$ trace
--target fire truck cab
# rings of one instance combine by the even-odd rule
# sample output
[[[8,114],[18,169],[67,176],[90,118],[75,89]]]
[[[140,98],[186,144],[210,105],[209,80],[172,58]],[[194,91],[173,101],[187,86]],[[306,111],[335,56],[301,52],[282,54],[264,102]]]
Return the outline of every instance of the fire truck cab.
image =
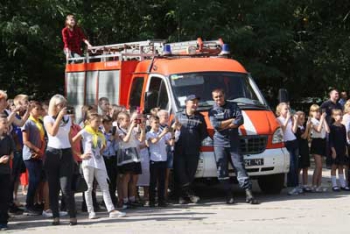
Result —
[[[227,101],[237,103],[243,111],[244,123],[239,129],[241,137],[240,142],[241,151],[244,155],[246,167],[250,177],[257,180],[262,191],[268,193],[279,193],[284,185],[284,178],[289,169],[289,155],[283,144],[280,126],[258,87],[251,76],[239,62],[228,57],[228,47],[222,40],[204,41],[200,39],[192,41],[173,43],[167,43],[157,40],[151,40],[93,47],[87,52],[85,57],[70,59],[66,65],[65,82],[65,91],[68,102],[76,107],[76,113],[80,113],[80,108],[86,104],[97,104],[99,97],[106,97],[114,104],[123,105],[132,110],[138,107],[146,114],[154,107],[159,107],[168,111],[171,115],[184,109],[186,95],[195,94],[201,97],[198,109],[205,117],[210,135],[214,132],[208,117],[208,111],[212,106],[214,102],[211,95],[212,89],[221,88],[225,91]],[[209,180],[217,177],[215,157],[213,151],[213,143],[211,138],[207,138],[202,143],[201,153],[196,175],[196,179]],[[231,174],[234,178],[234,173],[232,169]]]

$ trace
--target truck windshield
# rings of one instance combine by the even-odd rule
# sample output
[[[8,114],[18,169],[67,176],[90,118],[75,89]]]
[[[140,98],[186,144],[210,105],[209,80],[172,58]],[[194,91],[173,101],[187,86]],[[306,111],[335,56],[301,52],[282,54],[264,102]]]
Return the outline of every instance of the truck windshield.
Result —
[[[185,100],[187,95],[194,94],[200,97],[199,108],[202,109],[210,108],[214,103],[212,96],[212,91],[217,88],[222,88],[225,92],[225,97],[227,101],[237,102],[242,108],[249,108],[266,109],[268,106],[254,82],[248,74],[227,72],[200,72],[198,73],[191,73],[173,74],[169,76],[170,82],[174,95],[176,104],[179,109],[183,109],[185,106]]]

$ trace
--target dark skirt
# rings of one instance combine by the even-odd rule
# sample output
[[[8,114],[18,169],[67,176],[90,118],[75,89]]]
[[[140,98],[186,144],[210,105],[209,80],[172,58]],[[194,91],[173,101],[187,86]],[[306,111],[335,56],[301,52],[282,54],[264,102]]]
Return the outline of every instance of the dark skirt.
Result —
[[[124,174],[128,173],[135,174],[142,174],[142,167],[141,165],[139,152],[137,148],[133,147],[129,148],[123,149],[118,149],[117,158],[117,167],[118,173]]]
[[[326,150],[327,148],[327,143],[325,138],[312,138],[311,145],[310,153],[313,154],[321,155],[322,156],[326,156],[327,154]]]
[[[141,163],[139,162],[133,162],[125,164],[124,164],[117,167],[118,173],[123,174],[129,173],[132,174],[137,175],[142,174],[142,170]]]
[[[300,139],[298,140],[299,144],[299,162],[298,160],[299,169],[306,168],[310,167],[310,155],[309,151],[308,140],[306,139]]]
[[[334,160],[332,156],[330,156],[330,161],[331,165],[334,165],[345,166],[349,164],[349,158],[347,156],[343,155],[337,155],[335,159]]]

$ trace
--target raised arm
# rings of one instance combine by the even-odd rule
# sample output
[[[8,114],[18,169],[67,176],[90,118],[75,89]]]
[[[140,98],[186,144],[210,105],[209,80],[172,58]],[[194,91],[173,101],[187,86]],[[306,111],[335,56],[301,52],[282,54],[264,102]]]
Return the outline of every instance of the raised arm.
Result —
[[[306,126],[305,131],[301,136],[302,139],[308,139],[312,125],[310,120],[308,120]]]
[[[297,132],[298,124],[298,120],[299,116],[298,115],[294,115],[293,117],[292,132],[295,133]]]
[[[51,122],[49,122],[45,123],[45,128],[48,134],[50,134],[52,136],[56,136],[58,132],[61,121],[66,113],[66,107],[59,112],[59,113],[57,117],[53,123]]]
[[[160,135],[153,138],[150,137],[148,140],[148,142],[152,144],[156,144],[160,140],[169,132],[168,128],[164,128]]]
[[[13,124],[19,127],[22,127],[28,119],[30,114],[31,109],[28,106],[25,113],[23,117],[19,119],[16,116],[17,111],[18,111],[22,108],[20,107],[19,107],[14,110],[14,111],[9,114],[8,119],[8,123],[10,124],[14,123]]]
[[[130,139],[135,126],[136,126],[135,120],[133,120],[126,134],[127,135],[120,136],[120,140],[121,140],[126,143],[129,142]]]
[[[283,132],[285,132],[286,129],[289,121],[291,119],[291,115],[289,111],[287,114],[287,116],[283,122],[279,119],[279,122]]]

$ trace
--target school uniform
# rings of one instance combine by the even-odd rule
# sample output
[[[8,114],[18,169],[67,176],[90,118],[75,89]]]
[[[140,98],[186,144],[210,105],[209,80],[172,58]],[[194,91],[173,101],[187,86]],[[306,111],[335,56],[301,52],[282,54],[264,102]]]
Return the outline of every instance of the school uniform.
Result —
[[[142,174],[142,170],[140,157],[139,150],[139,142],[137,138],[136,137],[137,133],[134,129],[128,142],[123,142],[121,139],[119,142],[119,147],[117,155],[117,160],[118,172],[122,174],[131,173],[131,174],[135,174],[137,175]],[[127,129],[120,128],[116,131],[120,138],[121,137],[125,137],[127,134]]]
[[[105,163],[103,157],[100,152],[102,147],[105,142],[104,138],[99,135],[91,134],[92,130],[87,126],[78,133],[81,135],[84,154],[85,153],[91,152],[91,158],[82,160],[82,164],[83,174],[88,186],[88,190],[84,192],[87,208],[87,210],[90,214],[94,212],[92,197],[93,183],[95,178],[98,183],[100,187],[107,210],[109,212],[115,209],[111,198],[107,181],[108,177],[106,168]]]
[[[118,175],[117,168],[117,157],[116,153],[118,149],[118,144],[114,138],[112,132],[106,132],[103,128],[102,131],[106,140],[106,147],[102,154],[103,154],[103,157],[105,164],[109,180],[109,189],[111,198],[113,202],[113,204],[117,204],[118,200],[116,195],[117,185],[117,173]]]
[[[348,156],[346,156],[347,139],[345,126],[342,124],[339,126],[333,124],[333,125],[330,126],[330,132],[329,139],[330,147],[335,149],[336,153],[336,158],[331,157],[331,164],[334,165],[347,165],[348,163]]]
[[[283,138],[285,145],[286,148],[290,155],[290,164],[289,171],[287,175],[287,186],[290,187],[297,187],[299,184],[298,168],[299,150],[298,142],[296,137],[292,130],[293,123],[291,118],[289,120],[286,127],[284,132],[283,133]],[[279,116],[277,119],[281,125],[287,120],[283,116]]]
[[[150,181],[149,198],[150,204],[155,203],[155,188],[158,183],[158,203],[160,204],[165,202],[165,182],[167,166],[167,142],[172,137],[167,134],[161,138],[157,143],[153,143],[149,142],[150,160]],[[157,133],[151,129],[146,135],[146,139],[147,141],[160,135],[162,131],[160,129]]]
[[[299,151],[299,161],[298,165],[299,169],[301,169],[310,167],[310,160],[308,140],[307,138],[305,139],[301,138],[301,134],[302,136],[304,134],[306,130],[305,126],[298,126],[297,131],[295,135],[296,135],[298,141]]]
[[[314,128],[316,128],[319,126],[320,122],[318,119],[312,117],[311,122],[314,127],[311,131],[311,143],[310,152],[311,154],[315,154],[323,156],[326,156],[327,147],[326,136],[327,134],[323,126],[320,132],[315,131]]]

